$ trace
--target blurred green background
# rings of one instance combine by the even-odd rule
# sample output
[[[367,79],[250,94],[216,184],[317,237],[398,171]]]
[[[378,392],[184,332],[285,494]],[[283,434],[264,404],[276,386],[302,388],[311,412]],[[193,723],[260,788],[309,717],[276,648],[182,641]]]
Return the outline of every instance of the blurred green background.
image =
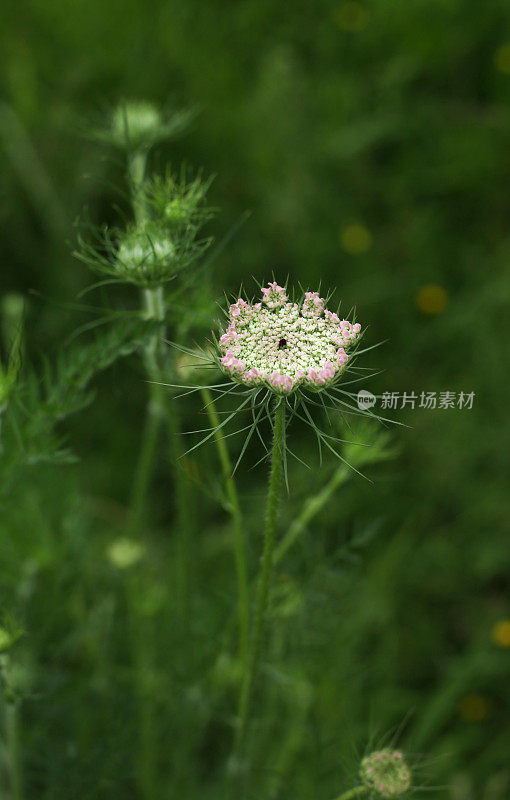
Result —
[[[510,648],[507,372],[510,234],[510,8],[506,0],[451,0],[302,2],[175,0],[169,2],[6,0],[1,16],[0,237],[2,295],[15,291],[27,298],[23,361],[41,372],[44,356],[53,361],[74,330],[95,316],[77,306],[136,307],[136,295],[116,287],[77,298],[94,278],[72,255],[76,238],[73,224],[86,206],[95,221],[117,222],[117,185],[125,187],[123,157],[86,135],[120,99],[143,99],[198,111],[188,133],[152,151],[151,168],[184,163],[216,176],[208,197],[219,212],[207,229],[217,242],[237,230],[214,263],[206,285],[212,299],[270,277],[337,289],[345,310],[355,305],[370,342],[389,340],[365,362],[384,371],[367,386],[374,392],[475,392],[473,409],[401,409],[392,415],[410,426],[392,434],[399,455],[366,471],[374,484],[352,477],[313,522],[276,576],[276,600],[265,666],[266,700],[258,720],[251,797],[333,800],[356,772],[356,751],[396,730],[430,796],[455,800],[506,800],[510,795],[509,672]],[[6,485],[0,505],[0,604],[26,631],[12,655],[23,689],[21,717],[25,795],[30,798],[139,798],[134,755],[138,746],[125,583],[136,580],[152,663],[138,665],[157,706],[152,720],[157,798],[223,798],[221,776],[229,746],[233,663],[223,636],[235,598],[227,516],[214,497],[215,452],[207,445],[186,462],[196,501],[190,509],[196,528],[195,599],[185,643],[175,631],[168,579],[174,506],[167,451],[162,447],[152,488],[145,560],[133,570],[119,568],[108,549],[123,533],[147,390],[137,358],[127,358],[94,380],[95,401],[59,429],[79,460],[72,465],[30,465]],[[296,438],[315,469],[291,466],[291,495],[282,512],[282,529],[336,467],[329,461],[318,471],[313,442],[296,428]],[[266,470],[245,462],[239,472],[242,503],[249,519],[251,572],[257,570]],[[208,327],[190,305],[179,312],[192,340],[202,341]],[[203,427],[198,401],[183,406],[184,430]]]

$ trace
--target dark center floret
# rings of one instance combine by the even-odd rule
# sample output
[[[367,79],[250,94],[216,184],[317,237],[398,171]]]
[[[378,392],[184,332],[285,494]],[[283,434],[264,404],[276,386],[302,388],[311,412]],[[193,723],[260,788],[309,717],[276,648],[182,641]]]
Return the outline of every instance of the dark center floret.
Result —
[[[284,338],[279,339],[278,350],[281,350],[286,348],[287,346],[287,340]]]

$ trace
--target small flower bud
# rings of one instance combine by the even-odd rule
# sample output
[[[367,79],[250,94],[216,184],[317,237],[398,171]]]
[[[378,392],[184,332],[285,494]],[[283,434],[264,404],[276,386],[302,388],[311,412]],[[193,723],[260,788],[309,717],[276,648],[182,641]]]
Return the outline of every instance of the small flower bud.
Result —
[[[190,230],[197,233],[203,225],[212,215],[212,210],[205,205],[206,194],[211,183],[211,179],[203,181],[200,175],[187,183],[184,175],[177,179],[168,169],[164,176],[156,175],[147,180],[144,188],[147,204],[154,218],[160,219],[163,226],[173,231]]]
[[[120,245],[118,253],[118,261],[124,265],[129,269],[137,269],[141,266],[147,264],[153,265],[158,263],[163,260],[169,260],[174,253],[175,248],[171,241],[166,238],[151,238],[150,234],[136,232],[132,236],[128,236]]]
[[[93,132],[95,138],[131,152],[138,150],[148,149],[158,142],[170,138],[179,133],[187,127],[194,115],[193,110],[174,110],[162,108],[148,101],[133,101],[123,102],[113,109],[107,122]]]
[[[120,105],[114,109],[111,125],[112,137],[118,145],[122,146],[127,142],[134,148],[144,145],[147,141],[151,141],[161,125],[162,121],[159,109],[149,102],[142,101],[138,102],[135,101]]]
[[[411,772],[405,761],[402,752],[387,749],[372,753],[363,758],[360,769],[360,776],[366,788],[383,798],[394,798],[401,797],[411,786]]]
[[[173,277],[176,270],[176,248],[171,239],[162,232],[156,229],[149,229],[141,230],[133,229],[125,233],[120,240],[116,258],[116,265],[118,274],[127,280],[147,286],[156,285]]]

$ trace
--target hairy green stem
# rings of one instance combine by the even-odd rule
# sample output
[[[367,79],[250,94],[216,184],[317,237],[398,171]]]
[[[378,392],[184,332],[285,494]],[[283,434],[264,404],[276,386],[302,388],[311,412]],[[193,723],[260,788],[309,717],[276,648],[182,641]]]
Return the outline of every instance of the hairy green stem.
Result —
[[[236,732],[235,751],[237,756],[241,755],[246,736],[254,685],[257,677],[261,653],[272,570],[277,518],[282,485],[285,443],[285,400],[280,400],[275,411],[273,444],[271,458],[271,466],[266,508],[266,520],[264,536],[264,545],[258,583],[254,620],[253,637],[247,667],[242,680],[238,710],[238,727]]]
[[[10,794],[9,796],[10,800],[22,800],[23,796],[22,766],[20,736],[19,709],[19,701],[13,700],[7,702],[5,711],[6,731],[9,765]]]
[[[358,786],[346,792],[339,796],[336,800],[354,800],[354,799],[362,796],[367,793],[366,787],[362,786]]]
[[[238,615],[239,654],[242,675],[245,671],[247,665],[249,638],[249,594],[246,557],[246,544],[241,510],[235,482],[232,474],[233,470],[231,461],[225,440],[219,428],[220,422],[210,390],[204,386],[201,393],[211,426],[215,431],[214,438],[222,470],[228,502],[228,509],[232,519],[233,541],[237,580]]]

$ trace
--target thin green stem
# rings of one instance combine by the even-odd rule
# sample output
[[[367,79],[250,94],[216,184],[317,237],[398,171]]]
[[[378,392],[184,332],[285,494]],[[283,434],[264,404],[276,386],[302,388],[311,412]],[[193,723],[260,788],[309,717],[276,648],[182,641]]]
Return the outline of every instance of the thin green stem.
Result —
[[[7,702],[5,711],[6,733],[9,763],[10,785],[10,800],[22,800],[23,796],[22,764],[21,753],[19,710],[19,701],[13,700]]]
[[[163,387],[159,385],[161,378],[160,354],[165,312],[163,291],[161,287],[142,290],[142,313],[146,319],[161,323],[161,329],[153,334],[145,347],[143,358],[147,376],[150,380],[143,433],[133,485],[127,533],[130,537],[140,538],[145,520],[148,495],[157,453],[163,410]],[[128,609],[131,619],[133,656],[134,660],[139,731],[139,745],[137,753],[137,773],[141,798],[147,799],[156,797],[157,781],[156,753],[158,737],[155,722],[152,682],[153,660],[153,646],[149,620],[141,620],[139,616],[139,581],[134,577],[126,580],[126,593]],[[136,195],[133,201],[136,216]]]
[[[338,487],[348,480],[352,471],[350,468],[342,464],[335,472],[331,479],[321,491],[306,501],[299,515],[293,522],[275,550],[274,557],[274,564],[279,563],[284,556],[303,532],[308,524],[325,506]]]
[[[150,381],[145,424],[133,486],[130,517],[128,528],[129,535],[134,536],[139,535],[144,519],[147,497],[155,459],[163,410],[163,388],[159,383],[161,379],[161,371],[158,358],[161,345],[161,338],[160,333],[155,333],[150,339],[145,348],[144,359],[147,374]],[[148,319],[163,323],[164,317],[164,301],[162,287],[152,288],[143,291],[143,314]]]
[[[334,800],[354,800],[354,798],[361,797],[367,793],[367,788],[363,786],[358,786],[344,793]]]
[[[129,530],[130,536],[139,536],[145,519],[148,494],[157,453],[161,424],[164,417],[167,421],[177,516],[177,533],[176,582],[181,623],[187,620],[191,547],[191,514],[187,478],[179,460],[182,450],[179,440],[180,428],[177,406],[168,398],[166,389],[162,384],[166,377],[164,343],[165,304],[163,286],[146,288],[142,292],[144,318],[161,323],[146,345],[143,356],[146,374],[150,382],[145,426],[133,488]],[[158,733],[154,708],[153,666],[154,654],[154,634],[147,619],[142,621],[138,617],[137,606],[139,594],[137,580],[128,583],[128,604],[133,620],[133,642],[136,671],[140,742],[137,755],[139,788],[142,800],[153,800],[157,796],[158,784],[157,765]],[[143,227],[148,220],[148,212],[144,191],[147,160],[147,150],[137,150],[130,154],[128,160],[128,172],[131,184],[133,208],[136,224]]]
[[[181,427],[177,404],[169,397],[164,386],[160,385],[165,378],[162,366],[165,346],[163,340],[164,329],[162,324],[160,331],[150,340],[145,353],[146,370],[151,381],[151,394],[153,411],[160,419],[164,416],[166,418],[175,496],[178,535],[176,567],[177,568],[176,583],[180,606],[181,617],[184,621],[187,615],[189,601],[190,567],[192,531],[192,516],[188,480],[182,462],[183,449],[180,440]],[[152,288],[144,291],[146,314],[147,318],[163,322],[165,315],[163,287]]]
[[[160,355],[165,313],[163,287],[142,289],[142,309],[144,318],[161,323],[161,331],[154,333],[145,348],[144,359],[147,375],[150,381],[145,425],[133,487],[129,528],[130,535],[138,535],[142,526],[148,491],[157,450],[158,437],[162,413],[162,387],[157,384],[161,381]],[[128,173],[131,183],[132,203],[135,219],[138,224],[143,224],[146,218],[146,212],[143,195],[143,187],[146,172],[147,154],[146,150],[135,150],[128,155]]]
[[[176,566],[177,570],[176,583],[182,619],[186,618],[188,609],[189,597],[191,548],[192,530],[192,517],[188,481],[182,462],[183,449],[180,440],[180,422],[177,404],[170,399],[161,383],[164,379],[164,372],[162,364],[164,358],[163,325],[165,314],[163,287],[144,289],[144,304],[146,318],[162,322],[160,330],[149,341],[145,353],[146,370],[151,383],[151,399],[149,405],[149,415],[147,437],[147,446],[150,447],[150,412],[159,421],[164,415],[167,423],[169,441],[177,517],[177,529],[178,533]]]
[[[225,440],[220,431],[216,430],[214,438],[222,470],[228,502],[228,508],[232,519],[233,541],[237,580],[238,612],[239,654],[242,675],[245,671],[247,666],[249,636],[249,595],[246,556],[246,544],[241,510],[235,482],[232,474],[233,470],[229,452]],[[212,428],[218,429],[220,422],[210,390],[204,386],[201,393],[210,423]]]
[[[132,192],[132,200],[135,219],[138,224],[143,224],[146,220],[147,216],[147,212],[143,190],[143,185],[145,181],[148,154],[146,149],[139,149],[130,153],[128,159],[128,174],[131,182]]]
[[[275,409],[273,446],[271,456],[271,466],[266,508],[266,520],[264,536],[264,545],[258,583],[254,620],[253,638],[246,671],[243,676],[239,698],[238,715],[238,727],[236,732],[235,753],[240,756],[245,743],[253,691],[258,672],[267,611],[267,606],[272,570],[277,518],[282,485],[285,444],[285,401],[281,400]]]
[[[177,525],[176,584],[181,622],[187,624],[190,591],[191,569],[193,518],[194,513],[190,495],[189,482],[183,462],[183,452],[180,419],[176,402],[173,402],[166,415],[170,450],[170,459],[173,472],[173,480],[175,491]]]
[[[164,406],[163,386],[159,385],[161,381],[160,350],[165,312],[163,291],[161,287],[144,290],[142,294],[142,308],[145,318],[161,323],[161,330],[152,335],[145,348],[143,356],[146,373],[150,381],[145,423],[132,492],[131,508],[128,526],[128,536],[135,538],[140,537],[145,519],[148,495],[156,458]],[[139,789],[141,797],[147,800],[155,798],[157,789],[157,772],[156,759],[158,735],[154,711],[154,696],[152,680],[153,666],[153,640],[150,619],[140,620],[138,607],[140,582],[134,577],[126,582],[127,601],[132,625],[132,641],[137,687],[139,734],[139,748],[137,753]]]
[[[161,422],[160,401],[159,394],[153,391],[151,386],[151,397],[147,407],[145,424],[138,462],[133,485],[130,517],[128,527],[129,536],[134,537],[139,535],[144,521],[148,493],[157,447]]]

